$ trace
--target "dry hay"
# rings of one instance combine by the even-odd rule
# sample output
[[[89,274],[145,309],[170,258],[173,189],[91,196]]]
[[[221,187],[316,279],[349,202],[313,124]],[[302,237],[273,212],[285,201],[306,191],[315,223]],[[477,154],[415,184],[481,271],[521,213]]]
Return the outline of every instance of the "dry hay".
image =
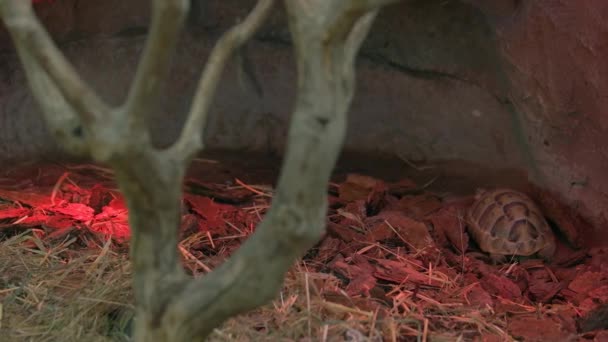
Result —
[[[327,236],[289,271],[282,291],[272,303],[228,321],[212,334],[210,341],[528,341],[559,340],[569,336],[598,341],[606,335],[606,331],[579,333],[575,321],[605,299],[608,287],[605,250],[563,252],[561,264],[548,266],[533,260],[492,266],[479,259],[474,246],[469,243],[459,211],[467,202],[467,198],[445,201],[406,180],[389,186],[365,176],[351,175],[341,184],[332,184]],[[110,172],[95,166],[46,168],[35,177],[24,170],[16,173],[27,180],[20,183],[9,175],[0,179],[0,247],[0,335],[11,341],[125,341],[133,308],[130,267],[127,254],[128,238],[125,234],[126,214],[123,202],[113,187]],[[206,184],[191,178],[186,183],[180,250],[186,271],[194,277],[203,276],[224,260],[252,233],[268,207],[272,194],[271,187],[248,184],[238,179],[231,184]],[[22,185],[8,189],[8,183]]]
[[[98,248],[70,249],[74,239],[52,246],[45,246],[44,242],[29,234],[23,234],[4,241],[0,245],[1,274],[2,326],[3,336],[10,336],[10,341],[106,341],[127,340],[119,333],[125,326],[132,309],[130,262],[125,254],[113,252],[109,243]],[[485,331],[506,337],[500,320],[488,322],[489,310],[470,311],[437,302],[423,296],[420,300],[432,306],[427,315],[417,312],[417,301],[408,293],[395,287],[400,303],[383,318],[379,318],[380,310],[361,298],[352,298],[339,290],[339,280],[324,273],[308,272],[304,262],[291,269],[287,277],[284,288],[272,304],[230,320],[212,335],[210,341],[294,341],[306,338],[312,341],[329,341],[351,336],[355,341],[368,339],[380,341],[382,337],[398,337],[410,336],[412,340],[425,340],[432,337],[434,341],[452,341],[467,334]],[[22,247],[26,240],[36,240],[41,250]],[[324,299],[323,293],[334,292],[331,300]],[[444,331],[448,326],[461,328],[455,331]],[[399,313],[409,306],[413,311]],[[119,315],[124,314],[122,322]]]

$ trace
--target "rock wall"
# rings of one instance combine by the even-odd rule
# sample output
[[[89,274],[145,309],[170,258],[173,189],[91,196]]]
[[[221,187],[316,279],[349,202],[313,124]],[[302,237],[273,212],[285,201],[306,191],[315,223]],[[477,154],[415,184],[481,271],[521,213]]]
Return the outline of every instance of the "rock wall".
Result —
[[[381,13],[361,52],[356,97],[352,106],[345,150],[372,154],[399,155],[414,160],[461,160],[496,169],[522,169],[536,183],[555,190],[564,202],[580,210],[596,227],[594,234],[605,238],[606,209],[608,205],[608,117],[605,113],[608,85],[608,46],[603,38],[608,35],[608,2],[597,0],[582,2],[559,0],[518,1],[514,0],[415,0],[392,6]],[[280,4],[268,23],[250,44],[249,49],[263,92],[261,98],[251,89],[240,87],[232,66],[228,66],[214,102],[206,137],[209,148],[282,151],[294,97],[295,70],[282,8]],[[144,43],[149,14],[148,1],[121,1],[57,0],[51,4],[38,5],[38,13],[55,39],[81,73],[109,102],[117,104],[123,100]],[[251,0],[193,0],[193,10],[176,55],[165,94],[159,101],[158,111],[150,114],[153,119],[151,126],[156,144],[167,145],[177,136],[205,59],[216,38],[253,5]],[[57,156],[58,151],[43,127],[6,33],[0,30],[0,155],[4,160]]]

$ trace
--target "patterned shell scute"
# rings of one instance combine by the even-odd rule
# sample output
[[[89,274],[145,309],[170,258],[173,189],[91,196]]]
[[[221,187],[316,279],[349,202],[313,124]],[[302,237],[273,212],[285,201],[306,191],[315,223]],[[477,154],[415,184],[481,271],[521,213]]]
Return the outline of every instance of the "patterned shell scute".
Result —
[[[469,224],[469,231],[482,250],[489,253],[500,255],[513,255],[530,256],[554,243],[552,231],[539,209],[529,197],[519,192],[508,189],[496,189],[491,191],[487,191],[477,194],[476,200],[467,213],[467,220]]]

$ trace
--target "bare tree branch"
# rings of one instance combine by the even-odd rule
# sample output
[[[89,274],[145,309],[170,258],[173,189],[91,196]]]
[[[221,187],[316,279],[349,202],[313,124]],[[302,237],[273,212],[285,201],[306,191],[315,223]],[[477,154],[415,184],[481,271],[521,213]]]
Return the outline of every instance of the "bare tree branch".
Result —
[[[350,67],[355,65],[355,60],[357,56],[357,52],[360,48],[363,42],[367,35],[367,32],[369,32],[376,16],[378,15],[379,9],[371,10],[359,19],[355,24],[350,34],[345,43],[345,50],[349,52],[346,57],[348,58],[345,63],[345,67]]]
[[[286,0],[293,39],[296,46],[296,58],[298,66],[298,90],[295,110],[291,122],[285,158],[272,207],[254,233],[230,259],[206,276],[187,284],[178,297],[170,303],[163,322],[172,327],[169,336],[179,341],[194,336],[206,336],[212,329],[229,317],[256,307],[274,298],[284,279],[284,275],[297,259],[320,238],[325,227],[327,204],[326,188],[332,171],[343,144],[346,128],[346,117],[354,92],[354,61],[360,45],[369,30],[376,11],[370,13],[354,11],[352,2],[339,0]],[[345,35],[332,37],[331,32],[344,31]],[[347,25],[337,30],[335,25]],[[332,7],[333,13],[325,12]]]
[[[355,61],[358,51],[370,28],[380,6],[397,0],[286,0],[289,26],[294,41],[298,78],[297,98],[289,132],[285,160],[271,208],[256,231],[230,259],[203,278],[192,280],[186,277],[177,252],[181,186],[188,162],[203,146],[204,124],[223,69],[235,49],[251,38],[269,13],[274,0],[259,0],[247,18],[222,36],[212,51],[202,74],[187,121],[176,144],[161,152],[142,142],[142,134],[131,134],[129,124],[139,127],[158,89],[158,84],[165,75],[169,58],[184,18],[185,0],[155,0],[153,28],[125,106],[113,112],[84,84],[58,50],[33,14],[29,0],[0,0],[0,12],[15,41],[37,98],[49,87],[58,101],[39,100],[48,112],[65,110],[65,116],[47,117],[51,125],[59,125],[64,117],[68,121],[74,108],[87,128],[96,131],[88,142],[95,159],[108,162],[116,171],[116,177],[129,209],[129,222],[132,230],[131,249],[137,314],[135,341],[182,341],[203,340],[216,327],[233,315],[252,309],[274,298],[283,281],[286,272],[322,235],[325,225],[327,206],[327,184],[343,145],[348,112],[355,90]]]
[[[147,130],[142,129],[144,119],[155,103],[161,88],[161,83],[167,74],[169,61],[173,53],[189,7],[190,0],[153,0],[153,11],[151,27],[142,58],[140,62],[124,108],[123,112],[130,116],[131,122],[140,132],[147,134]]]
[[[200,80],[198,84],[193,103],[186,122],[179,138],[171,148],[174,153],[186,160],[192,158],[203,146],[203,132],[210,105],[214,97],[216,88],[225,65],[232,53],[251,37],[255,33],[267,16],[274,4],[274,0],[259,0],[255,7],[243,21],[232,28],[221,37],[213,49],[209,57]]]
[[[85,156],[89,151],[85,140],[83,134],[81,122],[71,106],[67,103],[55,84],[53,83],[45,72],[26,49],[18,45],[17,50],[33,94],[38,104],[41,109],[43,118],[50,132],[60,144],[65,149],[74,156]]]
[[[70,103],[82,120],[84,124],[88,126],[98,119],[105,117],[109,113],[110,109],[80,78],[74,69],[55,45],[49,35],[33,12],[30,0],[0,0],[0,10],[5,24],[14,40],[15,44],[28,51],[36,62],[41,66],[58,88],[65,99]]]

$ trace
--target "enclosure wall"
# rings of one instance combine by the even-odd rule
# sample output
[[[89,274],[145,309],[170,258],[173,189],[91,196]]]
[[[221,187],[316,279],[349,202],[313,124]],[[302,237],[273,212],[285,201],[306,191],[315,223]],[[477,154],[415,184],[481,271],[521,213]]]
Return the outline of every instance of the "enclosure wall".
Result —
[[[608,21],[608,2],[601,0],[578,1],[556,0],[519,1],[449,0],[407,1],[385,9],[378,18],[359,58],[356,96],[350,113],[345,150],[377,155],[400,156],[416,161],[457,160],[486,169],[514,169],[513,179],[524,176],[541,185],[557,191],[562,200],[581,211],[594,225],[596,236],[605,236],[605,211],[608,206],[608,118],[606,112],[608,97]],[[281,4],[248,48],[261,89],[241,86],[231,63],[225,73],[214,102],[206,137],[208,148],[242,151],[282,151],[293,103],[296,78],[290,41]],[[84,77],[111,103],[118,104],[123,100],[145,41],[149,15],[149,1],[108,1],[58,0],[50,4],[37,4],[37,11],[57,42]],[[252,0],[197,0],[175,56],[171,74],[156,112],[150,113],[155,142],[166,146],[177,136],[205,59],[218,36],[251,8]],[[0,159],[5,161],[62,156],[46,131],[6,32],[0,29]]]

